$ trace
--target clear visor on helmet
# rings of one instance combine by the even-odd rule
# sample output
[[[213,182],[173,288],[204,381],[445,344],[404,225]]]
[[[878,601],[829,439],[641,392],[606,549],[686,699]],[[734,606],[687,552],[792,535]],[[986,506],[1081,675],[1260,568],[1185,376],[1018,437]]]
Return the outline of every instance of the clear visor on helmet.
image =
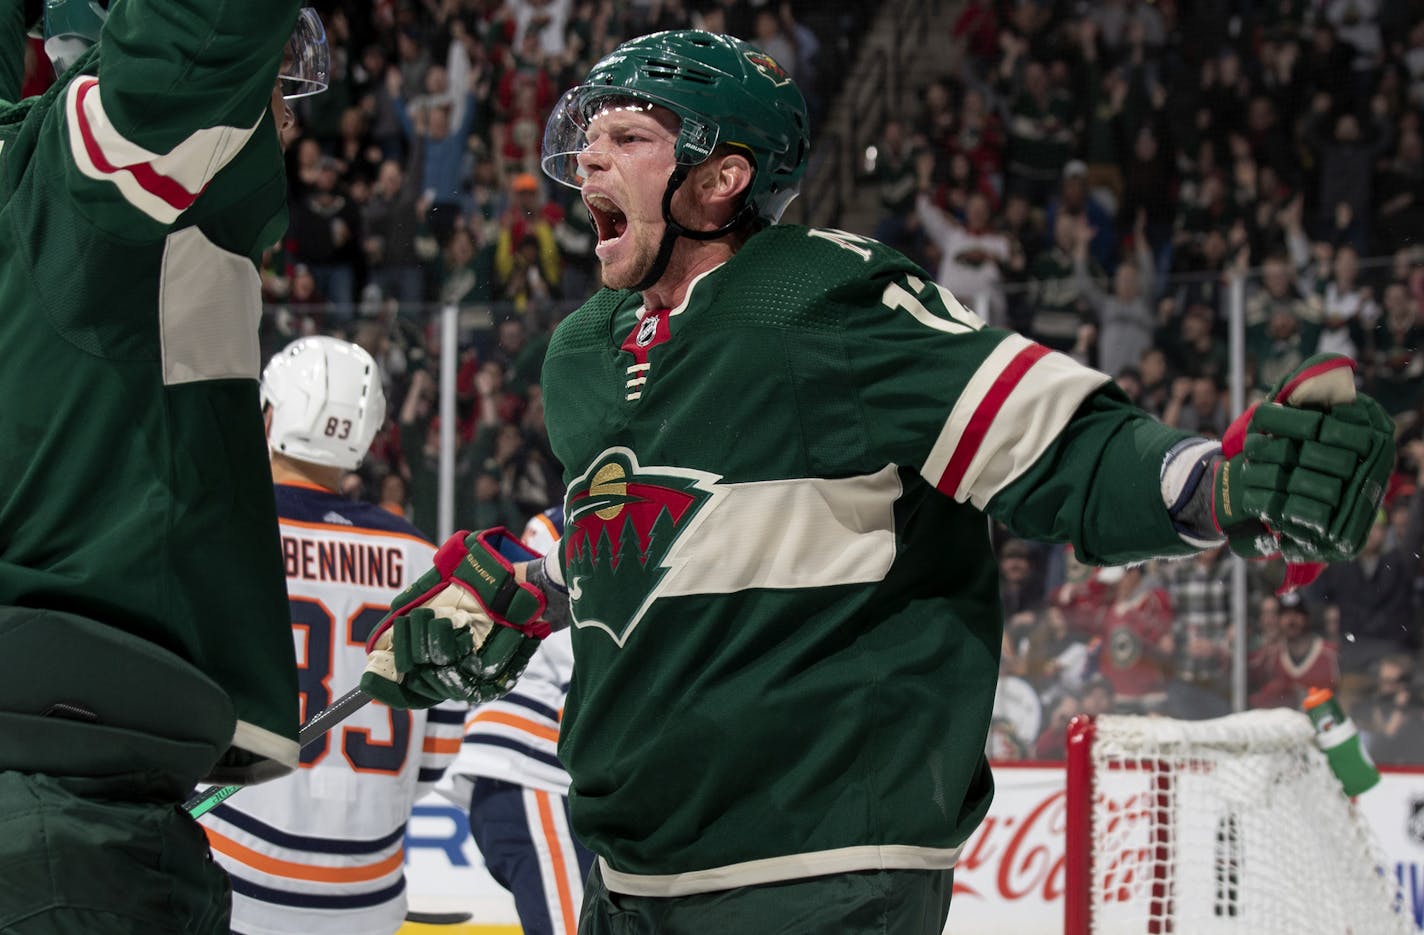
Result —
[[[546,175],[560,183],[576,189],[584,184],[577,157],[589,147],[588,131],[591,124],[597,118],[621,111],[646,112],[655,105],[677,114],[679,109],[669,101],[639,91],[635,97],[606,86],[582,85],[567,91],[556,104],[546,124],[541,150],[541,166]],[[704,161],[717,143],[718,130],[715,124],[683,116],[674,149],[675,159],[690,166]]]
[[[315,8],[305,7],[300,10],[295,27],[284,49],[279,75],[279,81],[283,98],[289,100],[320,93],[329,87],[330,56],[325,29]]]
[[[62,74],[98,41],[108,14],[107,7],[94,0],[47,0],[38,28],[38,35],[44,37],[44,49],[56,74]]]

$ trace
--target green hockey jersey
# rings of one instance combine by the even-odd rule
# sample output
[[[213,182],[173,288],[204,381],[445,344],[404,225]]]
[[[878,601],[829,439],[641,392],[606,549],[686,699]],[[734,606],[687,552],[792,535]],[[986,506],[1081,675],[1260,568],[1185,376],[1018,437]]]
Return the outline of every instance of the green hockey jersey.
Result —
[[[258,398],[260,289],[254,259],[286,229],[285,175],[270,101],[282,52],[297,15],[297,0],[124,0],[114,5],[100,42],[41,97],[0,105],[0,396],[7,402],[0,416],[0,607],[45,608],[81,615],[169,650],[219,684],[238,713],[232,747],[213,777],[236,780],[286,771],[296,765],[297,689],[274,502]],[[104,652],[103,647],[59,646],[32,664],[36,682],[73,654]]]
[[[1116,562],[1189,551],[1167,520],[1158,479],[1164,453],[1181,437],[1128,405],[1107,377],[1013,333],[990,329],[903,256],[873,241],[843,232],[782,225],[757,233],[733,259],[696,279],[678,308],[646,310],[637,293],[602,291],[558,327],[547,355],[543,383],[551,441],[568,474],[563,570],[572,597],[576,665],[559,748],[571,776],[574,829],[601,858],[608,887],[632,895],[678,895],[846,870],[948,867],[988,806],[993,784],[983,751],[997,679],[1002,618],[986,511],[1026,537],[1073,542],[1088,562]]]

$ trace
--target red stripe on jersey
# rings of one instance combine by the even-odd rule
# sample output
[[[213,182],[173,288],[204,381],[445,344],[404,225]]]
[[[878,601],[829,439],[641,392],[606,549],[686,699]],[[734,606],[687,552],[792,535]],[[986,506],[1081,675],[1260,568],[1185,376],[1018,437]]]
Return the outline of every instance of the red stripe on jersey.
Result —
[[[1050,350],[1041,344],[1032,344],[1018,353],[1000,373],[971,416],[957,446],[936,486],[938,490],[950,496],[954,496],[989,430],[1009,396],[1031,367]]]
[[[76,116],[83,143],[90,159],[98,170],[106,174],[115,174],[120,171],[128,171],[143,189],[179,211],[186,210],[196,200],[198,193],[190,192],[175,180],[158,172],[148,163],[138,163],[130,166],[118,167],[109,162],[95,136],[84,109],[84,99],[97,87],[98,81],[93,78],[81,81],[76,94]]]

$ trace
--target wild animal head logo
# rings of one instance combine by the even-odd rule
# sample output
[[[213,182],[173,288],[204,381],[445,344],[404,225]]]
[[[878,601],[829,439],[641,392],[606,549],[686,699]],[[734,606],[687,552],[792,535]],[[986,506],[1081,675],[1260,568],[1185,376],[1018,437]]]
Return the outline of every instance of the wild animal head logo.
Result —
[[[757,50],[744,53],[746,59],[765,77],[778,87],[790,83],[792,79],[788,72],[783,68],[770,56]]]
[[[619,447],[602,452],[584,474],[571,483],[566,499],[566,526],[563,541],[565,573],[573,600],[575,625],[603,629],[621,646],[660,595],[660,588],[676,565],[668,556],[675,542],[694,525],[694,520],[717,494],[718,476],[688,469],[640,465],[633,451]]]
[[[1143,655],[1143,645],[1140,636],[1129,628],[1120,627],[1113,630],[1110,635],[1109,642],[1110,657],[1114,666],[1119,669],[1127,669],[1136,665]]]

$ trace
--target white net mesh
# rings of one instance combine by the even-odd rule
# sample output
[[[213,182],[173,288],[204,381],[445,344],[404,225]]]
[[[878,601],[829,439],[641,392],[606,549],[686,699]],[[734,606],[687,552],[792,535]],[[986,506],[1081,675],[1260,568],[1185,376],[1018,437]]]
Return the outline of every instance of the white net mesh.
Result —
[[[1313,741],[1313,728],[1306,715],[1285,708],[1249,712],[1209,721],[1187,722],[1161,718],[1104,716],[1097,720],[1093,752],[1091,932],[1097,935],[1172,933],[1179,935],[1303,935],[1390,935],[1411,930],[1393,908],[1393,877],[1384,874],[1382,853]]]

